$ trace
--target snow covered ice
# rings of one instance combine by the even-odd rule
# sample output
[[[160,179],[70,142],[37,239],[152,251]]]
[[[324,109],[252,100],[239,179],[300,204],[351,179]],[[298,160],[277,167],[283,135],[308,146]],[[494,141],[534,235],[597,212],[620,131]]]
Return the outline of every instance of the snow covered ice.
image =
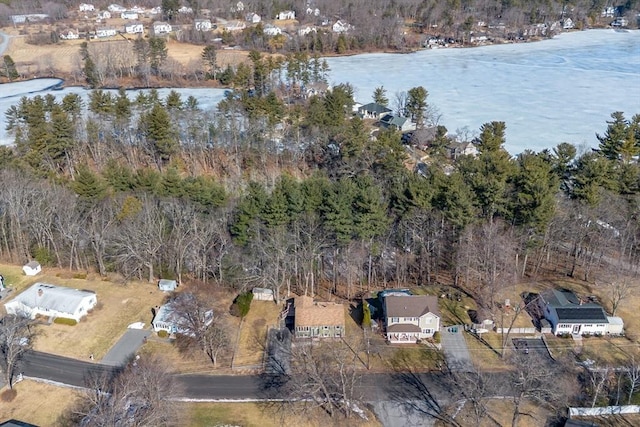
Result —
[[[565,142],[592,147],[597,145],[596,132],[603,133],[612,112],[622,110],[627,118],[640,112],[640,31],[589,30],[562,34],[552,39],[539,42],[499,45],[465,49],[446,49],[426,50],[410,54],[367,54],[345,57],[326,58],[331,70],[329,76],[331,84],[350,83],[355,87],[355,101],[362,103],[370,102],[375,88],[384,85],[392,108],[396,93],[423,85],[429,92],[428,102],[436,107],[441,114],[440,123],[452,133],[465,129],[474,134],[483,123],[497,120],[507,122],[506,148],[514,155],[528,149],[539,151]],[[0,85],[0,111],[4,113],[12,104],[17,104],[22,96],[53,94],[58,99],[69,93],[79,93],[87,100],[87,91],[77,86],[54,91],[46,89],[56,84],[57,79],[40,79],[31,81]],[[224,97],[224,89],[185,88],[177,90],[185,101],[190,94],[197,98],[201,108],[213,108]],[[12,139],[5,131],[6,124],[5,115],[0,114],[0,144],[12,144]],[[171,89],[159,89],[160,96],[165,97]]]

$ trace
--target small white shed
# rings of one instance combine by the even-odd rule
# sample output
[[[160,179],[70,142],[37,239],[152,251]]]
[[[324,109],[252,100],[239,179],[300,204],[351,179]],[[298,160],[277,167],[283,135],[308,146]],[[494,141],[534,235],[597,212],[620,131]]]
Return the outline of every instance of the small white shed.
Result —
[[[41,265],[36,261],[31,261],[29,262],[23,266],[23,270],[26,276],[34,276],[41,272]]]
[[[267,301],[274,301],[274,295],[273,290],[264,288],[259,288],[257,287],[252,290],[254,300]]]
[[[178,285],[176,280],[162,279],[158,281],[158,286],[161,291],[167,292],[171,292],[175,291]]]

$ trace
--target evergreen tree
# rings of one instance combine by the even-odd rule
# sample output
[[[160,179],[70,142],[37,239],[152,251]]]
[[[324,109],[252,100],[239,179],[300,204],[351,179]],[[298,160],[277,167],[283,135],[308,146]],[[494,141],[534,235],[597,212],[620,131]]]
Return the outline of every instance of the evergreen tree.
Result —
[[[378,104],[382,105],[387,106],[389,102],[389,100],[386,94],[386,89],[382,86],[378,87],[376,87],[373,94],[373,101]]]
[[[234,219],[231,225],[230,230],[235,242],[242,246],[246,245],[253,236],[252,227],[256,220],[261,219],[261,216],[264,211],[267,204],[268,197],[263,187],[259,184],[255,182],[251,182],[248,187],[247,193],[238,204],[235,211]]]
[[[167,96],[165,102],[166,109],[170,111],[175,110],[181,110],[183,107],[183,102],[180,93],[172,89]]]
[[[338,246],[345,246],[351,241],[354,231],[354,217],[352,208],[357,189],[351,179],[343,179],[332,184],[332,185],[325,194],[324,201],[322,208],[323,223],[329,234]]]
[[[168,56],[168,50],[166,46],[166,40],[163,38],[153,37],[149,39],[149,62],[152,72],[156,75],[160,75],[160,68],[164,63]]]
[[[3,55],[2,71],[2,75],[6,77],[11,81],[15,80],[15,79],[19,78],[19,74],[16,68],[15,62],[13,60],[10,55]]]
[[[115,98],[114,107],[114,113],[117,121],[121,122],[121,123],[130,121],[131,115],[131,102],[128,97],[126,91],[121,87],[118,92],[118,96]]]
[[[178,149],[178,142],[175,133],[172,128],[171,119],[167,110],[161,104],[157,103],[151,108],[153,109],[143,117],[143,124],[145,136],[153,148],[155,156],[163,163],[168,162]]]
[[[423,127],[427,105],[426,100],[428,96],[427,90],[421,86],[410,89],[407,93],[408,97],[405,109],[419,128]]]
[[[215,79],[217,72],[217,58],[216,49],[214,45],[207,45],[203,50],[202,54],[202,58],[205,64],[209,68],[206,74],[206,78],[211,79]]]
[[[169,167],[162,176],[161,182],[158,190],[160,195],[168,197],[173,197],[177,198],[183,195],[182,179],[179,174],[177,168],[173,167]]]
[[[75,180],[72,185],[72,188],[82,202],[87,208],[94,205],[105,197],[107,193],[105,183],[85,165],[80,165],[75,176]]]
[[[355,235],[362,240],[369,240],[383,235],[387,230],[390,220],[386,212],[385,200],[379,187],[375,184],[370,176],[364,175],[356,179],[357,192],[354,198],[353,209]]]
[[[55,105],[51,114],[51,138],[47,145],[47,152],[49,157],[54,163],[59,170],[64,171],[66,167],[69,167],[71,159],[70,157],[71,151],[74,145],[74,136],[75,132],[74,125],[71,118],[67,112],[63,110],[61,106]]]
[[[629,162],[632,158],[640,153],[640,148],[633,128],[625,118],[623,112],[615,112],[611,114],[612,120],[607,122],[608,126],[604,135],[597,134],[600,152],[607,158],[611,160]]]

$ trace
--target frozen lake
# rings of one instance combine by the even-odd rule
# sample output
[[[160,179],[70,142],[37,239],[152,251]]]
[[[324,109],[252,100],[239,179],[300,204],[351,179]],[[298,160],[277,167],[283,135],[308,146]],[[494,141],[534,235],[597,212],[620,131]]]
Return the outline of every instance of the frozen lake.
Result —
[[[384,86],[392,106],[397,92],[421,85],[429,91],[428,101],[442,113],[440,121],[452,134],[463,128],[476,134],[481,124],[496,120],[505,121],[507,126],[507,149],[514,155],[528,148],[537,151],[565,142],[588,146],[598,145],[594,134],[604,132],[610,113],[622,110],[628,118],[640,111],[640,31],[591,30],[564,34],[542,42],[491,46],[469,49],[446,49],[426,50],[411,54],[370,54],[327,59],[331,69],[329,76],[332,84],[347,82],[354,85],[356,102],[369,103],[375,87]],[[32,81],[0,85],[0,111],[4,112],[22,96],[51,93],[60,98],[68,93],[87,94],[84,89],[76,87],[54,90],[46,89],[60,81],[53,79],[40,79]],[[213,108],[223,97],[224,89],[178,89],[185,100],[191,94],[198,99],[202,108]],[[0,118],[0,143],[7,144],[13,142],[5,133],[4,113]],[[170,89],[160,89],[160,95],[165,97]]]

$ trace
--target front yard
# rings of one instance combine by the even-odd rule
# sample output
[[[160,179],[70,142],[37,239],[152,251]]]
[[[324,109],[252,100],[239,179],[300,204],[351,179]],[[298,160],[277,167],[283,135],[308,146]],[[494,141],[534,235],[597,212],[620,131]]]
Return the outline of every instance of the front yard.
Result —
[[[65,425],[61,422],[61,418],[69,408],[73,406],[80,392],[71,388],[59,387],[44,383],[29,380],[25,380],[16,384],[13,389],[18,393],[13,401],[0,403],[0,420],[5,421],[9,419],[15,419],[37,425],[44,426]],[[6,386],[3,390],[7,390]]]

